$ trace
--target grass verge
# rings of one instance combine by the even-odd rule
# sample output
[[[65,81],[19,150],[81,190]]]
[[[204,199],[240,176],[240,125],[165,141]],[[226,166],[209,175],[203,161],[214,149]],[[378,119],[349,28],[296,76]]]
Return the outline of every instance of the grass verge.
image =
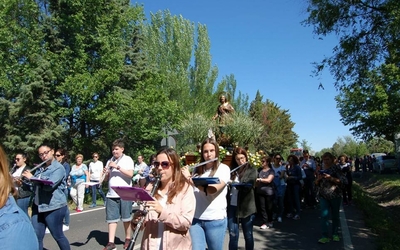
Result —
[[[359,179],[355,179],[355,182],[353,186],[353,195],[357,205],[364,214],[367,227],[371,228],[372,232],[377,235],[376,241],[380,250],[387,250],[400,249],[400,239],[399,235],[400,229],[400,179],[399,175],[380,175],[370,174]]]

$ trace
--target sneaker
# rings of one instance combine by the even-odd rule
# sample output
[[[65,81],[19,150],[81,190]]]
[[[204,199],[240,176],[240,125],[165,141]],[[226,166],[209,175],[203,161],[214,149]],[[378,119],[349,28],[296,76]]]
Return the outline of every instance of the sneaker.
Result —
[[[63,231],[68,231],[69,230],[69,226],[64,224],[63,227]]]
[[[92,204],[89,206],[89,208],[93,208],[97,206],[96,204]]]
[[[338,242],[340,241],[340,239],[338,235],[333,235],[332,238],[333,241]]]
[[[123,248],[123,249],[127,249],[129,247],[131,240],[130,238],[126,238],[125,241]]]
[[[293,216],[291,213],[287,214],[286,218],[287,217],[288,218],[292,218]]]
[[[267,229],[267,225],[265,224],[264,224],[259,228],[262,229]]]
[[[280,216],[279,218],[278,216],[277,221],[281,223],[282,222],[282,218]]]
[[[76,209],[76,212],[82,212],[84,210],[80,209]]]
[[[322,237],[324,238],[320,238],[318,241],[318,243],[324,244],[330,242],[330,239],[326,237]]]
[[[49,234],[50,232],[48,228],[46,226],[45,234]]]
[[[267,228],[272,228],[273,227],[273,223],[272,222],[267,224]]]
[[[116,250],[117,249],[115,244],[113,242],[109,242],[103,250]]]
[[[300,216],[299,215],[296,215],[292,218],[295,220],[299,220],[300,218]]]

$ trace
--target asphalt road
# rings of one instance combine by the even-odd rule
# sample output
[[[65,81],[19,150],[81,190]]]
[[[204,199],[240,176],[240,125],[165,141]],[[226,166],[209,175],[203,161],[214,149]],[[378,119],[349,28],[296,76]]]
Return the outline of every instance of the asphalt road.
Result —
[[[364,225],[362,216],[355,206],[347,206],[341,209],[341,242],[332,242],[321,245],[316,242],[320,238],[319,221],[319,209],[303,209],[300,220],[284,219],[282,223],[275,222],[273,228],[264,230],[260,230],[258,222],[254,227],[254,233],[255,249],[302,249],[312,250],[316,249],[333,250],[350,250],[354,249],[371,250],[377,249],[374,243],[374,236]],[[98,207],[93,209],[88,209],[80,213],[71,213],[71,217],[70,230],[65,232],[72,249],[87,250],[102,250],[108,241],[107,225],[105,221],[105,212],[104,207]],[[118,250],[122,250],[124,236],[122,223],[120,222],[117,229],[117,237],[115,242]],[[44,240],[44,245],[45,249],[52,250],[59,249],[51,235],[47,234]],[[244,249],[244,243],[243,236],[241,233],[239,243],[239,249]],[[141,233],[137,239],[137,243],[134,249],[140,249]],[[225,249],[228,249],[228,234],[226,234],[225,241]]]

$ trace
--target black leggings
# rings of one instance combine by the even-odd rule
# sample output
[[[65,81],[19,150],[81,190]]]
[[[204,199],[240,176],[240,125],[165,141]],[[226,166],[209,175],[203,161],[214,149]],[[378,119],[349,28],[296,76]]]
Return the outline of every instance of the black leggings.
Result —
[[[260,203],[261,214],[263,219],[263,223],[272,223],[273,219],[272,217],[273,213],[273,209],[274,195],[270,195],[258,194],[259,199]]]

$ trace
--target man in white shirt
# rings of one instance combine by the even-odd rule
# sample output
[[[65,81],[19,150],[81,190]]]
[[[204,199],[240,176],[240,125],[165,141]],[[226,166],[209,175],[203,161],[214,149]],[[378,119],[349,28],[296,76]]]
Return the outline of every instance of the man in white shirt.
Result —
[[[134,165],[132,158],[124,154],[124,143],[122,139],[118,139],[113,142],[112,151],[113,156],[107,163],[106,167],[103,172],[106,173],[105,179],[108,179],[109,189],[107,194],[106,211],[106,220],[108,224],[108,230],[109,234],[108,239],[108,243],[104,250],[111,250],[116,249],[115,242],[115,237],[118,221],[122,220],[125,233],[125,241],[123,249],[125,249],[129,246],[131,239],[131,231],[130,222],[132,218],[132,201],[122,200],[118,194],[110,187],[115,186],[121,186],[132,187],[132,180]]]
[[[94,182],[99,183],[101,177],[103,173],[103,162],[98,160],[99,159],[99,155],[96,151],[92,156],[94,161],[90,162],[89,166],[90,182]],[[88,207],[92,208],[97,206],[96,202],[97,200],[97,191],[98,191],[104,202],[104,207],[106,204],[106,198],[104,193],[102,189],[102,184],[98,184],[96,185],[92,185],[92,204]]]

